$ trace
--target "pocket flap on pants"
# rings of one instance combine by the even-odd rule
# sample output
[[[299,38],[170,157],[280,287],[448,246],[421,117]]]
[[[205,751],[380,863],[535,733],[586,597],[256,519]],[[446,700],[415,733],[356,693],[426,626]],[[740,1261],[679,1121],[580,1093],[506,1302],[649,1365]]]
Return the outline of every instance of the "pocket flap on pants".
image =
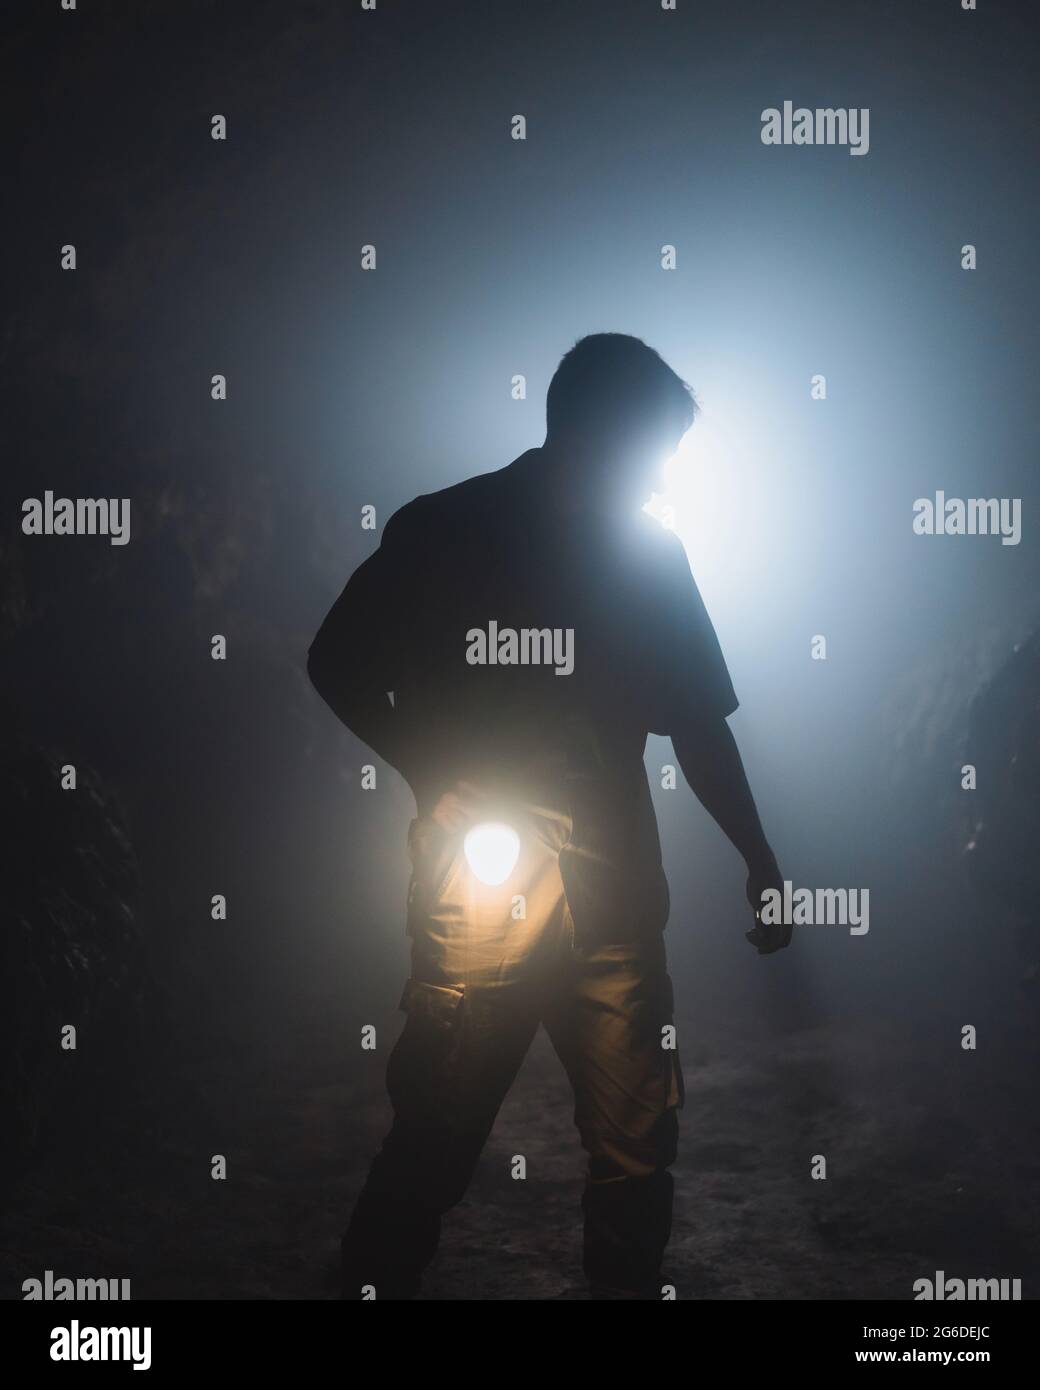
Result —
[[[440,1028],[447,1029],[452,1026],[457,1010],[463,999],[464,993],[462,987],[438,986],[410,978],[406,983],[399,1007],[411,1017],[425,1020]]]

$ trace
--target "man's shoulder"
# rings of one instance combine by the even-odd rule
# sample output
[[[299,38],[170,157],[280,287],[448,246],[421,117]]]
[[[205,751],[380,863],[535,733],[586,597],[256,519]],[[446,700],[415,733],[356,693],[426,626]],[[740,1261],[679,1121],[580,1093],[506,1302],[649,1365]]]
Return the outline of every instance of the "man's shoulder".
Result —
[[[686,549],[679,535],[672,529],[664,525],[654,516],[643,510],[635,520],[633,533],[636,547],[644,562],[656,576],[673,580],[689,572],[690,567]]]
[[[397,510],[386,525],[397,533],[425,531],[431,528],[441,530],[448,526],[466,526],[494,513],[502,504],[516,481],[515,467],[520,459],[501,468],[473,476],[434,492],[421,494]]]

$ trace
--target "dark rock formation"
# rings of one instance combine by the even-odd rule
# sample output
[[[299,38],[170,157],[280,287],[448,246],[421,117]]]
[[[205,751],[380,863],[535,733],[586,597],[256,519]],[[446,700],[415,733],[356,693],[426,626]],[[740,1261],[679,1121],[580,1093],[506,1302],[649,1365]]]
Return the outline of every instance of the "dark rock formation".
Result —
[[[132,1046],[145,1003],[146,979],[136,917],[137,871],[134,854],[113,796],[89,767],[78,766],[76,790],[62,790],[59,759],[38,747],[8,746],[0,763],[0,832],[5,862],[0,921],[0,1174],[6,1180],[17,1174],[65,1111],[65,1102],[91,1089],[114,1054]],[[77,1050],[62,1048],[62,1028],[71,1023],[77,1030]]]

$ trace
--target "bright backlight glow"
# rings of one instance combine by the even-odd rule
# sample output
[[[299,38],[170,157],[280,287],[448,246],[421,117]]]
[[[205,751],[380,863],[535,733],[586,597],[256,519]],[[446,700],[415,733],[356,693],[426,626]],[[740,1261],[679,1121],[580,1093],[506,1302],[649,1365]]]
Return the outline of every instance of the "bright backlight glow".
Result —
[[[465,837],[464,852],[471,871],[483,883],[490,886],[498,886],[506,880],[515,866],[519,855],[520,843],[517,833],[509,826],[503,823],[483,823],[472,828]]]
[[[761,436],[752,414],[724,399],[715,407],[705,399],[702,412],[665,468],[666,493],[655,496],[645,510],[682,539],[696,580],[717,628],[739,633],[746,631],[749,606],[761,606],[766,596],[775,593],[779,574],[789,586],[794,578],[811,573],[804,543],[798,543],[804,531],[804,497],[791,475],[792,464],[777,453],[775,441]]]

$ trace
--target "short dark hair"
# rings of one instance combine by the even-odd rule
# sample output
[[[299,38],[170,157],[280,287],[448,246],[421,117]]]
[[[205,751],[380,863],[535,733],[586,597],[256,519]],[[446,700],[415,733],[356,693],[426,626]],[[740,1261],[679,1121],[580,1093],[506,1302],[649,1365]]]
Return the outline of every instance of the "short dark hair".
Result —
[[[692,425],[698,407],[691,388],[664,361],[658,353],[638,338],[620,333],[598,333],[581,338],[563,357],[551,381],[547,395],[547,433],[550,438],[572,433],[593,432],[638,418],[670,417],[681,433]]]

